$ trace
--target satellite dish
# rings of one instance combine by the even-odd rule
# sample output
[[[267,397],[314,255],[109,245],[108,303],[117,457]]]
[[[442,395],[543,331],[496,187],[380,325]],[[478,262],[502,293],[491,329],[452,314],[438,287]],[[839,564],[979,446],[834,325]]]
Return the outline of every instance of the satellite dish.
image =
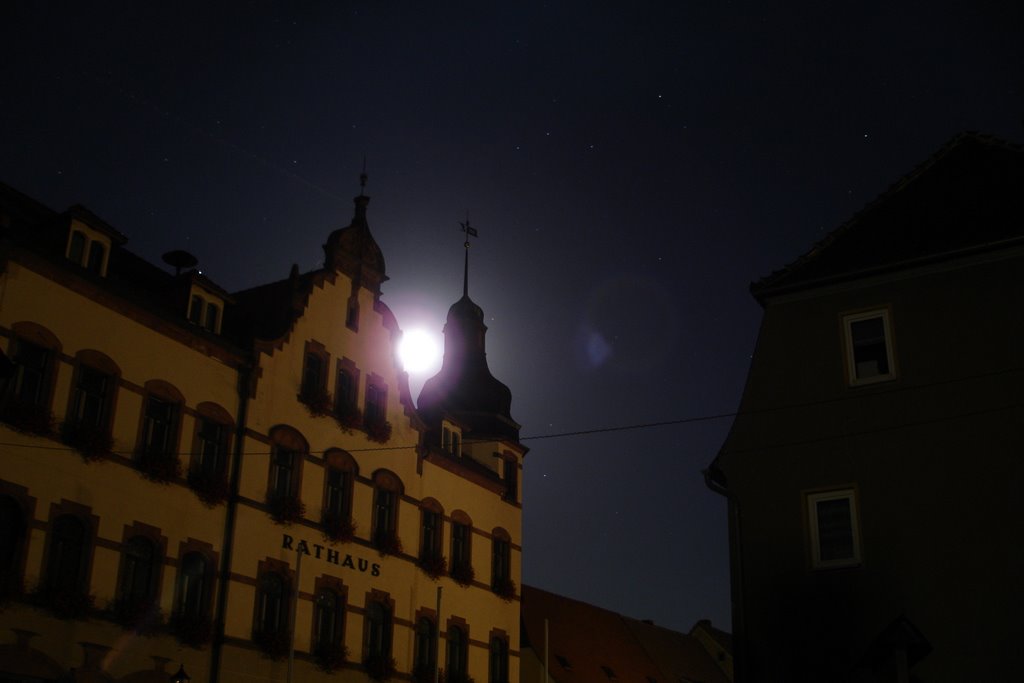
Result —
[[[198,264],[198,260],[195,256],[188,252],[183,250],[173,250],[162,255],[162,260],[167,264],[175,268],[175,274],[179,275],[184,268],[193,268]]]

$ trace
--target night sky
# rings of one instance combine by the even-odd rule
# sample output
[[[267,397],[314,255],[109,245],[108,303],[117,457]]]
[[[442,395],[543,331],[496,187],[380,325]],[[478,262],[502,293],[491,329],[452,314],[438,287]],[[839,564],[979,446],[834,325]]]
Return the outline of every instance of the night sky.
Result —
[[[129,237],[128,248],[158,264],[163,252],[181,247],[197,255],[203,272],[230,291],[284,278],[294,262],[304,271],[320,266],[327,234],[350,221],[364,155],[367,159],[370,226],[388,261],[384,297],[404,330],[425,327],[439,337],[447,309],[462,294],[462,222],[468,215],[480,234],[471,251],[470,295],[486,312],[488,356],[493,374],[509,386],[528,453],[524,480],[524,582],[686,632],[701,617],[730,628],[726,502],[705,488],[701,474],[723,441],[730,418],[552,438],[560,434],[728,414],[737,408],[761,314],[747,290],[749,282],[789,263],[961,130],[981,130],[1019,143],[1024,137],[1024,13],[1019,2],[908,3],[622,2],[339,2],[111,3],[3,2],[0,6],[0,180],[58,210],[80,202]],[[412,377],[414,397],[427,376]]]

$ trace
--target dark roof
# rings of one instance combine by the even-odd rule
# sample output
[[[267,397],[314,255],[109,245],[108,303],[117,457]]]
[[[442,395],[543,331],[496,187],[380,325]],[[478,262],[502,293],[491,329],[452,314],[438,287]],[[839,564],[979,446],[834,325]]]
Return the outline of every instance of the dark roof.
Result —
[[[793,263],[753,284],[750,290],[762,304],[765,297],[842,280],[860,277],[920,262],[944,259],[967,252],[994,248],[1024,239],[1024,151],[1021,147],[987,136],[968,132],[956,136],[929,159],[900,180]]]
[[[685,682],[728,683],[726,676],[695,637],[632,618],[582,602],[525,585],[522,589],[522,623],[526,638],[542,661],[544,654],[544,619],[548,620],[549,665],[551,676],[558,683],[608,683],[610,669],[618,683],[677,683]]]

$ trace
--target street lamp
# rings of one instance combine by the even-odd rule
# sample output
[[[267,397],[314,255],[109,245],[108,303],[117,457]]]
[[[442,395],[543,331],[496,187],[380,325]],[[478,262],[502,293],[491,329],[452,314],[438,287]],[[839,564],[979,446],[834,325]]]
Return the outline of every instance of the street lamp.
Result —
[[[191,679],[189,675],[185,672],[183,664],[181,664],[177,672],[170,677],[169,683],[190,683]]]

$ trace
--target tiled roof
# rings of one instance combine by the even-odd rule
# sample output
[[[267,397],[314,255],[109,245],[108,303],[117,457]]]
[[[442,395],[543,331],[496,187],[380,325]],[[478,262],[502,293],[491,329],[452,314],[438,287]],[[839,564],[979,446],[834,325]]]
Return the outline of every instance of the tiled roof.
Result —
[[[929,159],[899,181],[793,263],[753,284],[750,289],[759,302],[768,296],[876,273],[914,263],[942,259],[967,252],[994,248],[1012,242],[1024,242],[1024,151],[1021,147],[977,133],[964,133],[955,137]]]
[[[544,655],[544,619],[548,620],[549,667],[552,679],[558,683],[727,683],[727,678],[696,638],[562,596],[528,586],[522,586],[522,618],[526,639],[541,659]]]

